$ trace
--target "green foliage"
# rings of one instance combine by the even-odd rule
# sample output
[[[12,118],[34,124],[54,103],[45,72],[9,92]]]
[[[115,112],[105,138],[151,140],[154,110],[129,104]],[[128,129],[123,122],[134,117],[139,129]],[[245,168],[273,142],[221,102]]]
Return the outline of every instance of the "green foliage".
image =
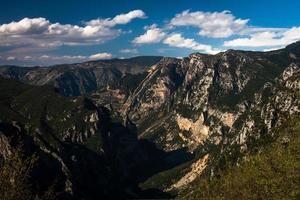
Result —
[[[208,176],[200,178],[195,184],[195,186],[179,195],[180,199],[231,200],[235,199],[246,200],[255,200],[259,199],[264,200],[293,200],[300,199],[300,151],[299,147],[300,143],[300,123],[298,122],[294,127],[288,126],[276,141],[266,147],[259,153],[255,155],[249,156],[239,165],[236,165],[229,167],[225,170],[218,173],[212,179]]]
[[[127,94],[128,95],[134,91],[139,84],[140,83],[144,80],[147,75],[147,74],[145,71],[144,73],[134,74],[125,74],[118,83],[120,88],[126,92]]]
[[[0,120],[4,122],[17,121],[26,124],[30,133],[34,133],[37,128],[43,128],[44,136],[47,141],[55,142],[52,135],[55,134],[55,137],[62,137],[59,134],[71,129],[75,127],[76,131],[80,131],[84,132],[92,123],[85,120],[87,116],[96,112],[96,108],[84,97],[73,97],[75,98],[60,96],[53,88],[46,86],[34,86],[20,83],[18,81],[0,78]]]
[[[85,146],[91,150],[97,152],[101,151],[100,148],[101,146],[102,148],[102,145],[103,141],[102,141],[100,136],[96,134],[97,135],[94,135],[88,138],[85,143]]]

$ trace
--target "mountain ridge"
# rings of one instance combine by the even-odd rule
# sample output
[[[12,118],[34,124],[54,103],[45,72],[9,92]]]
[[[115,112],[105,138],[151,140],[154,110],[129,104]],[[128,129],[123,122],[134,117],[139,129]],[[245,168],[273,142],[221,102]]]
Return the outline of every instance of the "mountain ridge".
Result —
[[[155,56],[143,56],[126,59],[118,59],[94,61],[84,62],[85,63],[69,64],[55,65],[51,67],[27,67],[5,66],[0,67],[0,76],[23,81],[23,82],[35,85],[51,85],[57,88],[60,92],[62,94],[66,96],[78,96],[93,92],[100,88],[110,85],[112,86],[116,84],[126,75],[137,75],[146,72],[148,67],[152,65],[161,59],[161,57]]]

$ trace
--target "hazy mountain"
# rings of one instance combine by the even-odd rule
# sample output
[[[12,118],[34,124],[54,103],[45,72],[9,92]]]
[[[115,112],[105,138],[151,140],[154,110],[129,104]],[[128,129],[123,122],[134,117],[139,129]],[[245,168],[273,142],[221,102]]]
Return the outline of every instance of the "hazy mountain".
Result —
[[[28,67],[6,66],[0,67],[0,76],[7,78],[19,80],[34,85],[51,85],[57,87],[60,93],[66,96],[77,96],[89,93],[94,92],[98,89],[104,88],[108,86],[120,86],[123,80],[130,76],[137,76],[147,72],[148,68],[159,61],[163,57],[155,56],[142,56],[126,59],[118,59],[94,61],[72,64],[58,65],[47,67]]]

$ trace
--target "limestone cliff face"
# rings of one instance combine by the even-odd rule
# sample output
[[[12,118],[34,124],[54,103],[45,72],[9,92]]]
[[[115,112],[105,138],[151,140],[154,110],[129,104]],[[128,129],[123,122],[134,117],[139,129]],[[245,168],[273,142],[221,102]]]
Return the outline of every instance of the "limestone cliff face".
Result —
[[[244,112],[248,112],[253,103],[260,101],[256,97],[259,90],[269,84],[273,84],[276,78],[282,79],[291,87],[298,87],[298,83],[286,81],[295,68],[287,68],[290,63],[298,62],[297,55],[299,55],[298,48],[289,46],[285,49],[273,52],[259,53],[261,52],[250,52],[229,50],[229,51],[215,55],[193,54],[186,58],[181,59],[165,58],[151,68],[147,76],[128,99],[125,105],[125,111],[137,125],[140,132],[140,137],[150,138],[164,149],[171,150],[187,147],[192,150],[207,140],[217,144],[224,140],[224,135],[228,134],[235,127],[235,123]]]
[[[273,129],[277,127],[287,120],[291,116],[295,115],[299,115],[300,111],[300,97],[299,99],[300,85],[299,81],[300,79],[300,69],[299,65],[293,63],[288,66],[278,78],[272,83],[266,83],[261,90],[257,93],[255,95],[254,101],[249,110],[248,113],[249,114],[245,113],[241,116],[245,117],[243,122],[241,120],[241,128],[236,128],[230,131],[238,133],[236,141],[244,147],[242,148],[247,148],[247,139],[250,137],[256,137],[258,138],[262,135],[269,133]]]
[[[214,165],[222,154],[233,155],[237,150],[241,155],[251,149],[254,141],[269,134],[267,137],[272,137],[271,132],[290,116],[299,114],[299,91],[300,87],[299,82],[299,59],[300,55],[299,44],[293,44],[281,50],[269,52],[251,52],[230,50],[216,55],[192,54],[188,57],[181,59],[165,58],[150,69],[147,76],[128,99],[124,107],[124,113],[136,124],[140,138],[145,138],[152,141],[158,146],[166,151],[171,151],[186,148],[192,153],[197,152],[211,154],[203,168],[209,166],[213,171]],[[173,189],[181,187],[186,182],[191,182],[189,177],[194,177],[195,173],[183,175],[174,186],[168,185]],[[188,167],[192,170],[197,161]]]

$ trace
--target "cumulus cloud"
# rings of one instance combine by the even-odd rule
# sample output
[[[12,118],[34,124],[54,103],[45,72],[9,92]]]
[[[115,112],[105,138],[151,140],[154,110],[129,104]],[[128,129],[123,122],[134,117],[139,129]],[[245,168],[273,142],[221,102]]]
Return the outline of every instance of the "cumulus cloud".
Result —
[[[43,55],[38,58],[43,59],[49,59],[51,57],[47,55]]]
[[[32,59],[32,56],[24,56],[25,61],[26,60],[28,60]]]
[[[105,53],[99,53],[89,56],[89,59],[92,60],[108,59],[110,59],[112,58],[112,54],[104,52]]]
[[[216,49],[209,45],[199,43],[193,39],[187,38],[187,39],[183,37],[180,33],[168,33],[166,29],[158,28],[156,24],[152,24],[154,25],[144,27],[146,31],[143,35],[141,35],[135,38],[132,42],[136,44],[150,44],[162,42],[165,44],[169,45],[170,47],[185,48],[192,49],[196,51],[200,51],[205,53],[214,54],[220,52],[220,50]]]
[[[215,54],[219,52],[221,51],[217,49],[213,49],[213,47],[209,45],[201,44],[197,42],[193,39],[187,39],[183,37],[182,36],[182,35],[178,33],[175,33],[168,36],[168,37],[164,39],[163,43],[173,47],[186,48],[192,49],[198,51],[200,51],[211,54]]]
[[[107,26],[112,27],[118,24],[126,24],[130,22],[134,19],[136,18],[140,18],[142,19],[146,18],[146,17],[145,13],[141,10],[134,10],[125,14],[121,14],[116,16],[112,19],[111,18],[103,19],[97,19],[86,22],[87,25],[92,26]]]
[[[250,36],[246,37],[238,38],[224,42],[224,46],[229,47],[275,47],[284,46],[297,41],[298,40],[300,40],[300,27],[294,27],[283,31],[267,31],[250,34]]]
[[[28,48],[44,49],[57,47],[64,45],[72,46],[76,45],[99,44],[103,43],[120,35],[122,31],[113,27],[120,24],[126,24],[137,18],[146,18],[145,13],[141,10],[134,10],[124,14],[117,15],[113,18],[90,20],[92,21],[87,22],[82,26],[69,24],[53,23],[46,19],[41,17],[39,18],[25,18],[19,21],[0,25],[0,46],[8,46],[15,49],[27,47]]]
[[[120,31],[119,30],[111,29],[110,27],[96,26],[85,26],[83,27],[75,25],[55,23],[50,23],[47,19],[43,18],[25,18],[17,22],[12,22],[8,24],[4,24],[0,26],[0,46],[9,46],[16,47],[24,46],[44,48],[55,47],[63,45],[79,45],[95,43],[101,43],[113,38],[119,35]]]
[[[170,26],[191,26],[196,27],[200,29],[198,34],[202,36],[210,37],[215,38],[225,38],[237,33],[238,33],[245,28],[249,20],[247,19],[238,19],[233,15],[232,15],[230,11],[216,12],[203,12],[201,11],[191,12],[187,10],[180,13],[175,15],[175,16],[170,22]]]
[[[2,36],[9,35],[17,35],[36,34],[40,34],[47,30],[48,27],[50,23],[49,22],[49,21],[44,18],[34,18],[32,19],[26,18],[23,19],[17,22],[12,22],[8,24],[4,24],[0,26],[0,33]]]
[[[7,57],[8,62],[9,61],[14,60],[17,58],[13,56],[11,56]]]
[[[135,38],[132,42],[136,44],[144,44],[155,43],[159,43],[166,35],[166,34],[163,30],[159,28],[154,24],[155,25],[148,26],[150,27],[145,27],[146,31],[144,34],[139,36]]]
[[[126,48],[128,49],[121,49],[120,52],[126,54],[137,54],[138,52],[138,50],[136,49],[130,49]]]

